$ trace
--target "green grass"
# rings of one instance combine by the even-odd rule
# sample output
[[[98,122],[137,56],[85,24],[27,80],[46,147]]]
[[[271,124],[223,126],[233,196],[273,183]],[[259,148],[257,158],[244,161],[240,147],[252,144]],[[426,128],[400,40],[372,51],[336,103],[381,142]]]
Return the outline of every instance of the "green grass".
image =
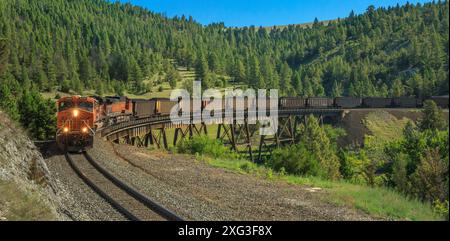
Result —
[[[391,220],[401,220],[422,221],[443,220],[433,212],[432,206],[416,200],[411,200],[392,190],[386,188],[362,186],[343,182],[341,182],[334,185],[334,187],[330,189],[328,197],[330,201],[336,204],[352,207],[363,211],[375,217]]]
[[[16,183],[8,181],[4,181],[0,180],[0,220],[21,221],[40,221],[55,220],[57,219],[49,207],[44,204],[37,193],[26,193],[21,190]]]
[[[431,206],[416,200],[411,200],[400,194],[392,190],[386,188],[372,187],[353,184],[343,181],[334,182],[314,177],[304,177],[275,173],[270,169],[263,166],[259,166],[251,162],[244,160],[224,160],[201,157],[201,159],[213,167],[222,168],[240,174],[249,174],[275,181],[283,181],[295,185],[323,188],[325,194],[322,198],[323,201],[359,210],[368,214],[375,218],[390,220],[440,220],[444,219],[435,214]]]
[[[410,120],[408,118],[398,119],[394,116],[385,111],[376,111],[368,114],[366,118],[363,121],[365,126],[369,129],[373,136],[376,136],[378,140],[383,142],[387,142],[400,139],[403,134],[403,130],[406,125]]]

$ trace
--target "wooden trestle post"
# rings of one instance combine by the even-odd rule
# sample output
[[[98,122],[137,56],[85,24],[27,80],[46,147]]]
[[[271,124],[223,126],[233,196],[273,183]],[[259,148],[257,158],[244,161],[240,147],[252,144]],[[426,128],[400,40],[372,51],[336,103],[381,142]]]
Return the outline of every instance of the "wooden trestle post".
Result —
[[[248,154],[251,161],[254,161],[251,140],[253,132],[250,131],[248,120],[247,118],[244,118],[244,124],[239,124],[235,122],[228,124],[222,124],[224,123],[218,125],[217,138],[221,140],[226,144],[231,145],[231,149],[237,152],[239,151],[239,147],[245,147],[246,151]]]
[[[191,138],[194,136],[207,135],[207,127],[205,123],[201,123],[199,129],[196,124],[191,124],[182,126],[175,128],[174,138],[173,145],[176,146],[178,142],[183,140],[187,138]]]
[[[261,135],[259,146],[258,162],[263,162],[263,153],[267,153],[271,155],[274,148],[280,148],[286,145],[290,145],[295,144],[296,140],[295,130],[296,132],[298,122],[296,116],[292,115],[285,117],[279,117],[279,126],[277,131],[274,135],[270,136],[265,136]],[[262,126],[265,127],[267,126]]]

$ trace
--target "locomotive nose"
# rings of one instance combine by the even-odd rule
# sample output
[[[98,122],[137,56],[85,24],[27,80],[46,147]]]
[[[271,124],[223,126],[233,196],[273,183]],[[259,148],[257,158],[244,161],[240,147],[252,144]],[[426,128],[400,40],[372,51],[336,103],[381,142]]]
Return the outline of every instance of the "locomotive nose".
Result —
[[[78,109],[74,109],[73,111],[73,115],[74,117],[78,117],[79,113],[79,110]]]

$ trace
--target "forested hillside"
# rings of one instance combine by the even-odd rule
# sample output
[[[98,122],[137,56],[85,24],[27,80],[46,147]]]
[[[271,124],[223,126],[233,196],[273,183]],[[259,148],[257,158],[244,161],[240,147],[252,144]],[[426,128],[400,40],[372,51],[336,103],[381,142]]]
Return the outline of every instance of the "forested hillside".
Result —
[[[203,26],[197,23],[190,17],[169,18],[129,4],[111,3],[104,0],[0,0],[0,38],[6,39],[9,65],[3,79],[27,88],[34,82],[42,92],[57,89],[67,92],[70,88],[78,93],[85,89],[95,89],[98,93],[111,92],[125,88],[132,93],[142,93],[151,89],[152,82],[148,80],[153,74],[171,72],[173,63],[193,69],[206,87],[224,86],[229,78],[257,88],[279,88],[283,95],[314,96],[402,96],[413,95],[420,96],[448,94],[449,24],[449,5],[447,1],[418,5],[409,5],[376,9],[369,6],[365,14],[357,15],[350,13],[349,17],[330,22],[326,26],[317,21],[310,27],[292,25],[284,28],[226,28],[222,23]]]

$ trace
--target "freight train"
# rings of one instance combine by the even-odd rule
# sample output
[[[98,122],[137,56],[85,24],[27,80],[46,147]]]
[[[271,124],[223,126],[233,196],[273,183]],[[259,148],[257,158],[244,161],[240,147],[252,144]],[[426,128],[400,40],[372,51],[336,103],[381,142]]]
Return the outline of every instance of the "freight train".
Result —
[[[105,97],[89,97],[73,96],[71,97],[63,97],[57,101],[57,130],[56,139],[58,146],[62,149],[69,151],[79,151],[93,147],[95,133],[97,129],[118,123],[143,118],[166,115],[170,115],[172,108],[180,102],[165,98],[141,99],[130,99],[126,97],[119,97],[115,96]],[[351,109],[360,108],[421,108],[425,99],[409,97],[390,98],[370,97],[365,98],[349,97],[328,98],[314,97],[307,98],[295,97],[281,97],[278,102],[278,106],[279,110],[288,110],[312,108],[318,109],[323,108]],[[248,103],[247,99],[240,99],[234,98],[233,101],[223,101],[223,108],[233,105],[235,110],[237,105],[245,108],[256,107],[256,102]],[[443,108],[449,108],[449,96],[439,96],[426,98],[435,101],[437,105]],[[203,110],[208,105],[209,101],[201,101],[201,108]],[[266,104],[266,108],[269,108],[270,104]]]

